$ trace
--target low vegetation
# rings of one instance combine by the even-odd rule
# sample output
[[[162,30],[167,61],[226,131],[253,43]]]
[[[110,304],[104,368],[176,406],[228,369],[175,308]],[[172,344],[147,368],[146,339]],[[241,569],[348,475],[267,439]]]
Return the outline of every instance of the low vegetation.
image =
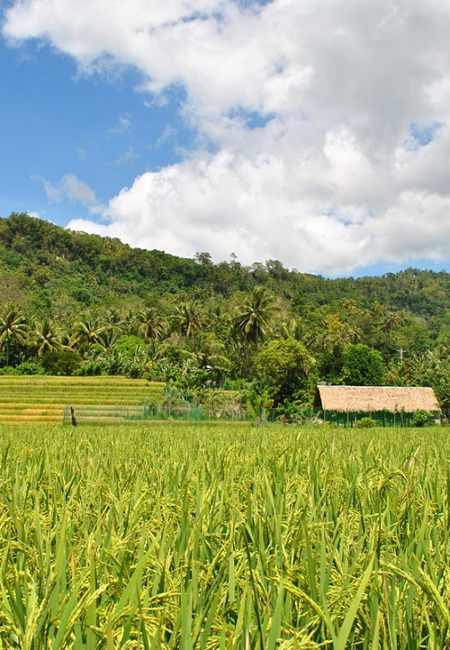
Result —
[[[448,466],[450,440],[445,428],[348,430],[324,426],[320,428],[217,426],[92,427],[0,427],[0,609],[1,647],[30,649],[53,648],[263,649],[326,648],[444,648],[450,645],[450,502]]]

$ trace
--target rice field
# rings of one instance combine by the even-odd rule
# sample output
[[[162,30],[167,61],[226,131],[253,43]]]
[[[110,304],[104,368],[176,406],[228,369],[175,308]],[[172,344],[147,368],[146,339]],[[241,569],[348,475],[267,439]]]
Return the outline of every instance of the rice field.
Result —
[[[141,405],[146,401],[161,402],[164,398],[164,387],[162,383],[151,382],[141,379],[133,379],[117,376],[80,377],[24,376],[0,376],[0,423],[41,422],[63,422],[64,405],[104,405]]]
[[[78,429],[48,425],[0,426],[0,648],[149,649],[284,649],[331,648],[404,649],[450,647],[450,444],[447,428],[350,430],[328,427],[239,426],[218,424],[189,427],[180,423],[148,426],[84,426]]]

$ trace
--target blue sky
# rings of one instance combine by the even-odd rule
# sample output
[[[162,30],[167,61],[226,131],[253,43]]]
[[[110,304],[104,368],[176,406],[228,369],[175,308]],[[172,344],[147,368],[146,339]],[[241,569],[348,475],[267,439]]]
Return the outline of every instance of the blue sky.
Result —
[[[314,0],[239,0],[173,0],[164,4],[155,1],[131,0],[126,5],[105,0],[0,0],[2,35],[0,39],[0,216],[23,210],[63,226],[118,237],[133,245],[189,256],[207,249],[218,262],[234,252],[243,263],[279,258],[286,266],[332,276],[378,274],[413,266],[438,270],[448,268],[450,231],[450,179],[446,171],[450,146],[449,115],[450,107],[448,30],[450,26],[450,7],[427,0],[419,6],[368,0],[363,9],[357,0],[328,0],[319,7]]]
[[[99,202],[105,202],[124,187],[132,184],[136,175],[145,170],[157,170],[182,158],[184,150],[190,147],[195,136],[180,117],[179,110],[182,93],[176,89],[171,90],[170,97],[162,106],[147,95],[134,91],[139,82],[139,73],[131,68],[106,76],[97,74],[87,77],[79,74],[73,60],[66,56],[58,56],[47,46],[38,46],[33,42],[18,48],[8,46],[5,40],[0,40],[0,80],[2,101],[0,107],[0,161],[2,172],[0,179],[0,214],[5,217],[13,211],[31,211],[60,225],[66,225],[70,219],[87,215],[87,208],[82,202],[64,197],[57,201],[48,200],[44,187],[44,181],[57,186],[62,176],[71,173],[94,189]]]

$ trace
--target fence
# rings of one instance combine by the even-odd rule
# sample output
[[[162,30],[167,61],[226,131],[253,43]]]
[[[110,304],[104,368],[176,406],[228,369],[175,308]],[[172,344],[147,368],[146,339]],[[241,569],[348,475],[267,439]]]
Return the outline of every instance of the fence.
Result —
[[[166,403],[157,405],[146,403],[139,405],[73,405],[75,415],[78,423],[112,423],[144,421],[179,420],[196,422],[213,420],[232,421],[240,421],[260,419],[256,414],[250,413],[237,405],[232,405],[209,407],[195,405],[187,403]],[[264,419],[268,421],[277,421],[292,422],[298,424],[307,424],[324,422],[352,428],[358,420],[369,417],[376,421],[377,426],[384,427],[398,426],[403,427],[412,426],[413,413],[381,411],[373,412],[344,412],[313,410],[306,410],[291,419],[284,416],[280,416],[275,409],[270,409],[265,412]],[[71,423],[71,406],[65,405],[64,410],[63,423]],[[429,424],[439,423],[439,415],[431,416]],[[445,413],[440,420],[445,422]]]
[[[407,413],[403,411],[392,412],[383,410],[384,411],[364,412],[341,412],[333,411],[319,412],[318,416],[325,422],[342,425],[348,427],[354,426],[357,421],[369,417],[376,421],[377,426],[382,427],[405,427],[414,426],[413,421],[415,413]],[[444,419],[437,413],[430,416],[429,425],[440,423]]]
[[[78,423],[96,423],[132,422],[140,421],[181,420],[197,422],[211,420],[240,421],[251,419],[247,412],[242,408],[234,406],[207,408],[188,403],[174,404],[160,404],[158,405],[145,403],[140,405],[73,405],[74,413]],[[71,423],[72,419],[71,406],[64,406],[63,423]]]

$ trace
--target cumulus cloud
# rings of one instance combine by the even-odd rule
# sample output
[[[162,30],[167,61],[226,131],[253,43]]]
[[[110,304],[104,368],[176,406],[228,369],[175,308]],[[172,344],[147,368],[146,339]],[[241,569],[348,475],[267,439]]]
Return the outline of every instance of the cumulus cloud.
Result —
[[[209,250],[216,259],[224,259],[234,250],[243,262],[276,258],[299,269],[339,273],[380,260],[401,261],[413,258],[444,259],[446,252],[443,242],[449,229],[449,180],[445,171],[449,153],[450,69],[448,42],[450,19],[450,0],[324,0],[273,0],[267,4],[226,0],[128,0],[20,0],[6,10],[3,33],[12,43],[34,38],[49,42],[56,50],[74,57],[83,73],[108,71],[113,66],[133,66],[141,72],[142,80],[138,90],[162,101],[167,90],[176,85],[184,89],[183,117],[198,132],[197,147],[180,162],[157,171],[144,172],[100,210],[106,226],[89,220],[71,222],[70,227],[117,236],[133,244],[191,256],[196,250]]]

